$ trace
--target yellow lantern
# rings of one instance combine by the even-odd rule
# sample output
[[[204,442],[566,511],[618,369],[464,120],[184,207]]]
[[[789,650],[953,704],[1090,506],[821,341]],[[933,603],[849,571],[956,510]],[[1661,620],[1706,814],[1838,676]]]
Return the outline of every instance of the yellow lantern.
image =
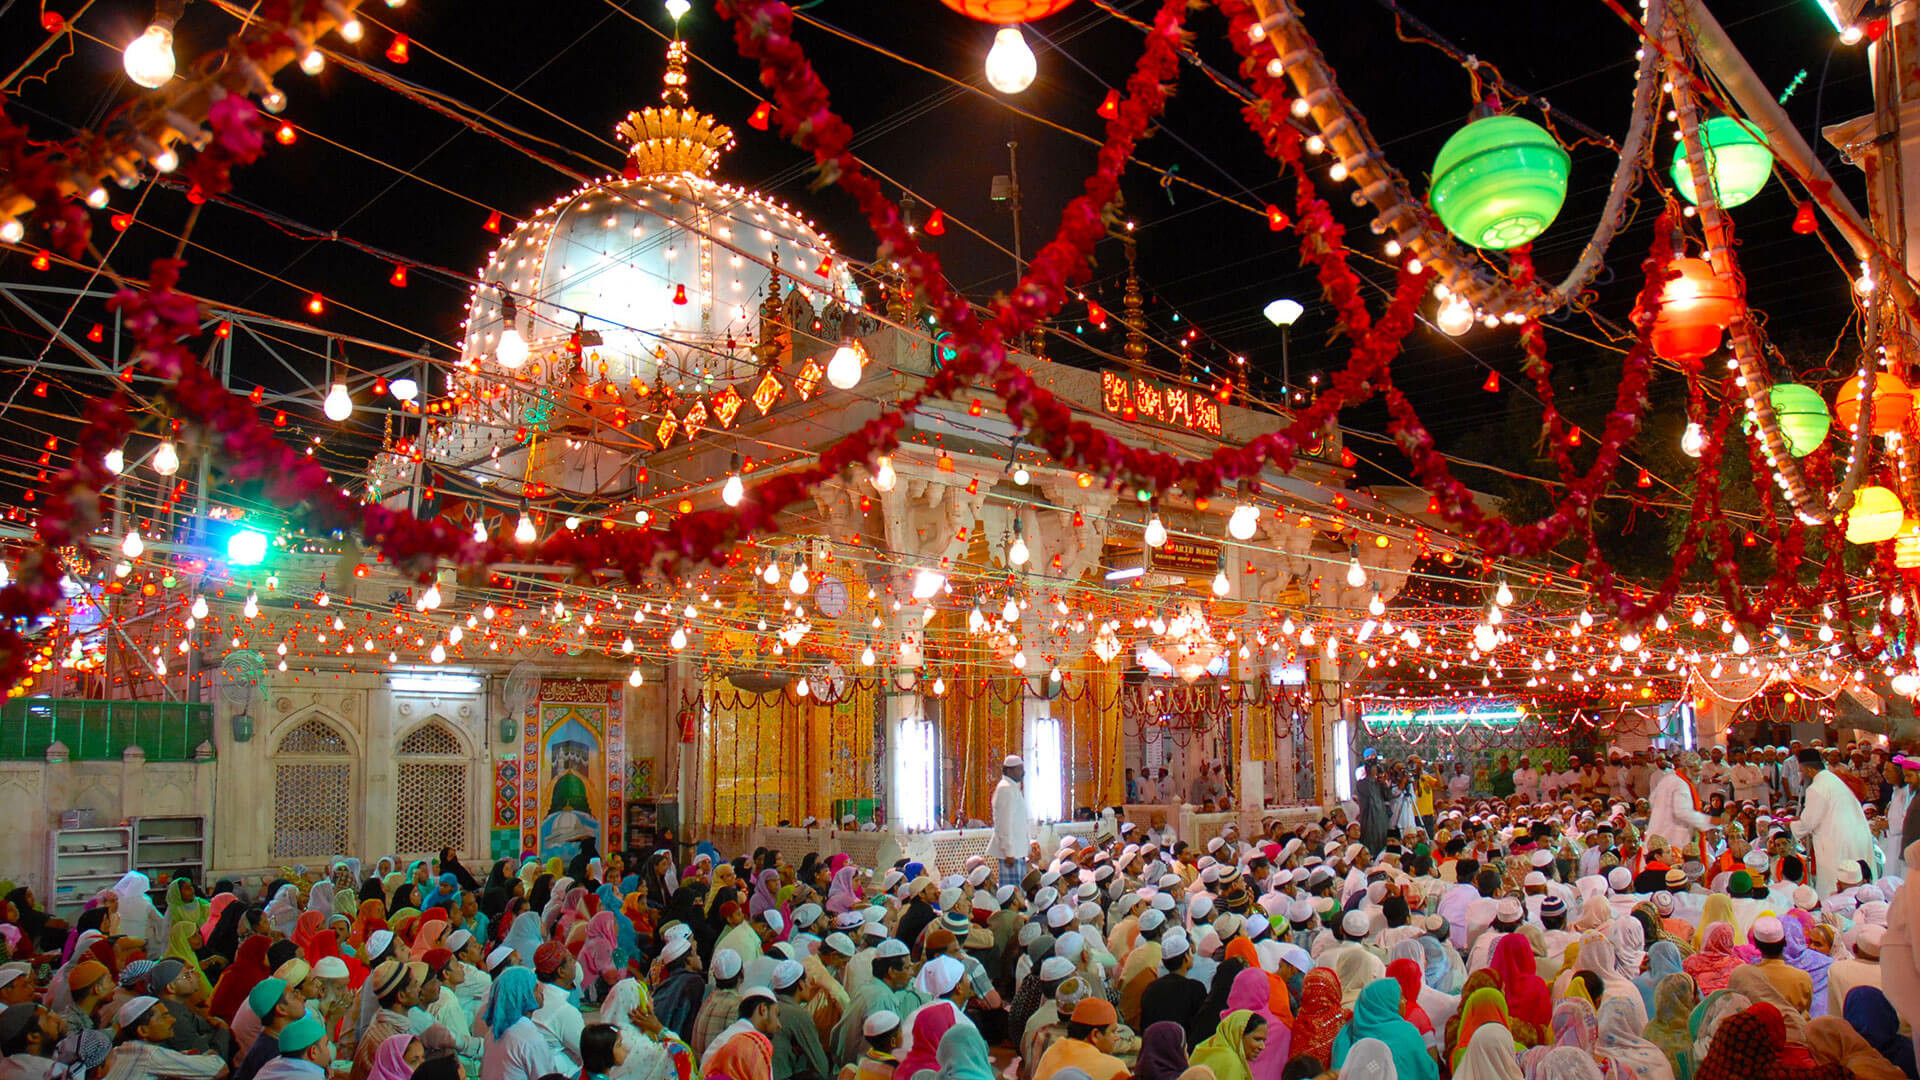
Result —
[[[1900,531],[1906,520],[1904,508],[1896,494],[1887,488],[1879,486],[1863,486],[1856,491],[1854,504],[1846,516],[1845,536],[1849,542],[1857,544],[1871,544],[1893,539]]]
[[[1894,540],[1894,559],[1896,567],[1900,569],[1920,569],[1920,521],[1910,517],[1904,520],[1901,530]]]

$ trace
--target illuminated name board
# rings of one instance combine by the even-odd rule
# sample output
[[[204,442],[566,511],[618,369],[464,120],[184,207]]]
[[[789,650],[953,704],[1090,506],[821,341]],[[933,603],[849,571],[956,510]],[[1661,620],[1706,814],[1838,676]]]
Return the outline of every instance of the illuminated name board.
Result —
[[[1164,384],[1156,380],[1113,372],[1103,372],[1101,376],[1102,407],[1106,413],[1131,421],[1148,420],[1213,436],[1221,435],[1220,404],[1207,392]]]
[[[1390,710],[1364,713],[1362,719],[1367,725],[1375,727],[1408,726],[1457,726],[1470,723],[1491,727],[1510,728],[1526,718],[1526,709],[1516,705],[1489,705],[1484,707],[1448,710]]]

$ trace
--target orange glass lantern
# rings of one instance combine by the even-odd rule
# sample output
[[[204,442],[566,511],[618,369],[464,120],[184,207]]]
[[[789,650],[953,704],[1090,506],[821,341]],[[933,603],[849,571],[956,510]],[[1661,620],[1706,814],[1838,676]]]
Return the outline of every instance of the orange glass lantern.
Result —
[[[1913,391],[1898,377],[1884,372],[1875,374],[1871,410],[1867,425],[1872,434],[1882,434],[1899,430],[1912,411]],[[1863,376],[1856,375],[1844,382],[1835,399],[1834,415],[1843,424],[1851,428],[1855,426],[1860,413],[1860,401],[1864,388]]]
[[[1668,281],[1662,291],[1660,308],[1653,328],[1652,343],[1655,353],[1666,360],[1693,361],[1704,358],[1719,347],[1723,331],[1741,311],[1741,305],[1732,286],[1718,277],[1707,262],[1698,258],[1680,258],[1672,264],[1679,276]]]
[[[947,7],[966,16],[985,22],[997,24],[1014,24],[1032,21],[1052,15],[1069,6],[1074,0],[941,0]]]

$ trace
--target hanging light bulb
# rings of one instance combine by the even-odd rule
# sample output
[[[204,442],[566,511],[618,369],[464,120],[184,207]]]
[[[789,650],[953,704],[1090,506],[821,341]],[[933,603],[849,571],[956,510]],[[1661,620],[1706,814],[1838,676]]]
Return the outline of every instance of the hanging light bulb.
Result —
[[[1010,659],[1010,662],[1014,668],[1023,670],[1027,662],[1027,658],[1023,650],[1017,650]]]
[[[103,465],[110,473],[117,474],[121,473],[124,467],[124,451],[118,447],[106,452],[103,456]]]
[[[1363,586],[1366,582],[1367,576],[1356,555],[1350,558],[1350,563],[1346,576],[1346,580],[1349,585],[1356,588]]]
[[[128,78],[136,84],[147,89],[156,89],[173,80],[176,70],[173,32],[174,18],[157,12],[155,18],[142,34],[127,45],[123,52],[123,66]]]
[[[893,490],[897,482],[897,477],[891,457],[884,455],[878,458],[872,480],[873,485],[876,490],[884,493]]]
[[[1687,425],[1680,443],[1681,449],[1689,456],[1697,458],[1703,453],[1706,441],[1704,433],[1698,422],[1690,421]]]
[[[388,391],[393,398],[404,403],[411,402],[418,397],[418,383],[414,379],[402,377],[392,380],[389,384]]]
[[[1743,633],[1736,631],[1732,637],[1731,646],[1732,652],[1736,655],[1746,655],[1750,649],[1750,643]]]
[[[1511,606],[1514,602],[1514,595],[1506,580],[1502,578],[1496,592],[1495,603],[1503,607]]]
[[[1016,520],[1014,524],[1014,536],[1007,553],[1008,565],[1015,567],[1026,565],[1030,558],[1030,553],[1023,536],[1020,522]]]
[[[515,528],[514,537],[516,542],[523,545],[533,543],[539,536],[534,522],[529,513],[523,509]]]
[[[797,697],[804,698],[810,696],[811,688],[809,680],[803,675],[795,684],[795,693]]]
[[[676,629],[670,638],[670,646],[677,651],[684,649],[687,643],[687,636],[684,626]]]
[[[763,570],[761,576],[764,582],[769,585],[777,585],[780,580],[779,566],[776,562],[770,561]]]
[[[1257,530],[1259,521],[1259,509],[1248,503],[1242,502],[1236,506],[1229,519],[1228,528],[1229,535],[1234,539],[1243,541],[1251,539]]]
[[[1218,570],[1211,584],[1212,594],[1220,598],[1225,596],[1231,591],[1231,585],[1223,569]]]
[[[1037,62],[1018,27],[1006,26],[996,32],[994,43],[986,58],[985,71],[987,81],[997,91],[1008,95],[1021,93],[1031,85],[1037,73]]]
[[[867,643],[860,654],[859,661],[860,665],[864,667],[870,667],[875,663],[876,657],[875,653],[870,643]]]
[[[137,559],[144,553],[145,547],[144,541],[138,529],[134,528],[127,533],[121,546],[121,552],[127,559]]]
[[[323,403],[323,413],[329,419],[336,422],[343,422],[351,416],[353,409],[353,402],[345,383],[336,381],[332,385]]]
[[[209,609],[207,602],[203,595],[196,595],[190,607],[191,615],[198,620],[207,618]]]
[[[826,369],[826,378],[830,385],[841,390],[851,389],[859,383],[863,370],[859,353],[850,340],[841,344],[832,355]]]
[[[639,668],[635,668],[630,674],[628,678],[628,682],[630,686],[637,687],[641,686],[644,681],[643,674]]]
[[[503,328],[495,350],[495,361],[503,368],[510,370],[518,369],[525,364],[530,354],[529,346],[518,330],[517,302],[501,282],[495,282],[494,287],[501,297],[503,321]]]
[[[446,651],[443,645],[436,643],[431,649],[429,653],[429,658],[431,662],[436,664],[445,662],[446,656]]]
[[[1144,530],[1144,541],[1147,546],[1157,548],[1164,545],[1167,540],[1167,531],[1157,511],[1152,514]]]
[[[252,619],[258,615],[259,609],[256,592],[250,591],[243,605],[242,613],[245,618]]]
[[[317,48],[310,48],[300,57],[299,64],[302,71],[309,76],[318,76],[324,68],[326,62],[324,54]]]
[[[1493,626],[1483,623],[1476,626],[1473,632],[1473,639],[1476,648],[1483,653],[1489,653],[1496,649],[1500,643],[1499,633]]]
[[[1435,325],[1446,335],[1456,337],[1463,335],[1475,326],[1475,315],[1472,305],[1463,298],[1455,296],[1445,301],[1436,312]]]
[[[788,582],[789,590],[796,595],[801,595],[806,593],[809,587],[809,581],[803,564],[797,564]]]
[[[744,498],[744,486],[741,477],[737,474],[730,474],[722,488],[721,496],[723,503],[729,507],[737,507]]]
[[[1014,467],[1011,475],[1014,483],[1019,486],[1026,486],[1031,480],[1031,475],[1029,470],[1023,465]]]
[[[473,538],[476,543],[484,543],[488,542],[490,534],[483,520],[476,520],[474,524],[473,534]]]
[[[947,583],[947,577],[938,571],[923,568],[916,572],[911,591],[913,599],[923,601],[930,599],[944,589]]]
[[[1383,599],[1380,594],[1375,592],[1369,602],[1368,607],[1369,614],[1373,616],[1378,617],[1385,613],[1385,605]]]
[[[443,599],[436,583],[432,583],[422,595],[418,603],[420,610],[425,611],[437,610]]]
[[[172,476],[177,472],[180,462],[176,448],[171,439],[162,440],[151,461],[152,466],[156,472],[162,476]]]

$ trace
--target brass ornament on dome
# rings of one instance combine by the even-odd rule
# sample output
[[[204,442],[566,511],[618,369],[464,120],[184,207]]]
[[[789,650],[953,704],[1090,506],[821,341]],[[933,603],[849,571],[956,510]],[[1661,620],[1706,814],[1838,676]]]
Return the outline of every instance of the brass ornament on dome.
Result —
[[[721,154],[735,146],[733,129],[688,105],[686,65],[687,48],[684,42],[676,39],[669,47],[662,106],[632,111],[616,128],[617,134],[629,144],[627,178],[634,179],[687,173],[705,177],[715,169]]]

